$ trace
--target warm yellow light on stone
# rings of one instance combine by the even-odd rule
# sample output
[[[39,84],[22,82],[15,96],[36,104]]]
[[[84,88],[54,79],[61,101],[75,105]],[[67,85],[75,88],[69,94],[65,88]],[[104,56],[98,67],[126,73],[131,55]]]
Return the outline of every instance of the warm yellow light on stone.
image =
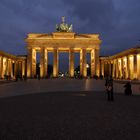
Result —
[[[58,64],[59,60],[58,55],[59,57],[59,52],[65,52],[72,53],[68,51],[72,49],[74,51],[69,58],[69,73],[72,78],[74,75],[74,57],[74,53],[80,53],[80,75],[86,77],[87,73],[86,62],[86,53],[96,49],[99,50],[99,47],[101,43],[101,41],[98,34],[77,34],[73,32],[54,32],[50,34],[28,34],[28,36],[26,40],[27,44],[28,48],[27,46],[28,52],[29,50],[33,50],[32,52],[28,53],[27,62],[27,76],[32,78],[35,73],[34,70],[35,69],[36,57],[36,51],[40,51],[42,48],[47,49],[48,52],[53,52],[54,56],[53,63],[53,76],[56,77],[58,76]],[[94,73],[95,75],[95,71],[98,71],[97,73],[99,73],[99,57],[98,53],[96,56],[97,56],[95,59],[95,57],[96,52],[94,50],[94,58],[92,58],[92,77]],[[42,64],[41,67],[41,76],[43,76],[43,74],[45,67],[42,67]],[[41,62],[46,61],[46,59],[45,57],[43,61]],[[96,59],[97,59],[98,59],[97,62]],[[33,52],[33,57],[32,55]],[[95,69],[96,66],[96,70]]]
[[[75,50],[71,49],[69,51],[69,73],[70,77],[74,77],[74,51]]]
[[[89,68],[89,64],[86,64],[86,68]]]
[[[137,79],[140,80],[140,54],[138,54],[137,57]]]
[[[4,57],[3,60],[3,75],[7,74],[7,58]]]
[[[53,54],[53,77],[57,77],[58,75],[58,50],[56,49],[54,49]]]
[[[132,61],[133,57],[132,55],[130,56],[129,57],[130,61]]]
[[[125,63],[127,60],[127,58],[125,57],[123,59]]]
[[[134,58],[131,54],[129,57],[130,67],[129,65],[130,75],[130,79],[133,79],[134,77],[134,67],[133,58]]]
[[[91,76],[92,78],[95,74],[95,49],[92,49],[91,52],[91,59],[90,57],[91,65]]]

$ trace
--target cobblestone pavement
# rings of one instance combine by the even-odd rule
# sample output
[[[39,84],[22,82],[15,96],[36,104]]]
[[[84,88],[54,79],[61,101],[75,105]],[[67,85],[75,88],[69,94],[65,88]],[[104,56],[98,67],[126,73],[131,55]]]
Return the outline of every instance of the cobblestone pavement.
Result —
[[[64,91],[100,91],[104,92],[105,90],[105,82],[104,80],[86,79],[43,79],[39,80],[35,79],[31,79],[33,80],[22,81],[0,84],[0,97],[14,96],[19,95],[44,92]],[[124,93],[124,87],[123,89],[124,83],[121,83],[114,81],[114,92],[117,93]],[[132,87],[133,94],[139,94],[140,96],[140,84],[133,84]]]
[[[9,83],[14,82],[16,81],[14,80],[1,80],[0,78],[0,85]]]
[[[96,92],[92,91],[63,91],[59,92],[50,92],[35,94],[31,94],[4,98],[0,98],[0,140],[133,140],[140,140],[140,96],[138,95],[126,96],[122,94],[115,94],[115,98],[114,102],[108,102],[105,93],[100,91]]]

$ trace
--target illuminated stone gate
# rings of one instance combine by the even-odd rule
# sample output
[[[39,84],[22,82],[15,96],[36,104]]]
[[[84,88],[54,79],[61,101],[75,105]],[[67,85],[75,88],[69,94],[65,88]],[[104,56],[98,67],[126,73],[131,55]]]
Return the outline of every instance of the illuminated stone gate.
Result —
[[[36,53],[40,51],[40,77],[43,78],[43,77],[47,77],[48,56],[48,52],[53,52],[53,77],[57,77],[58,75],[58,67],[59,53],[62,52],[68,52],[69,54],[69,73],[70,77],[74,77],[74,53],[79,51],[80,55],[80,75],[86,78],[87,74],[87,66],[86,68],[87,62],[86,57],[86,53],[90,53],[91,59],[90,61],[91,65],[91,77],[95,76],[93,75],[98,75],[99,77],[99,52],[101,41],[98,34],[77,34],[74,32],[72,32],[72,25],[69,26],[69,25],[65,23],[64,18],[63,16],[62,19],[62,23],[58,26],[57,24],[56,27],[56,32],[54,32],[50,34],[36,34],[32,33],[28,34],[28,36],[26,40],[27,44],[27,48],[28,52],[27,57],[27,77],[33,78],[36,74]]]

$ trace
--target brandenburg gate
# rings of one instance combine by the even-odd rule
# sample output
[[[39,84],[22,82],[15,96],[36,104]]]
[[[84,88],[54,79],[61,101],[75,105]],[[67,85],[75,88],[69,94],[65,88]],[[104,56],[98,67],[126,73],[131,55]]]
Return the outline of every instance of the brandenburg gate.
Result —
[[[76,33],[72,31],[72,25],[69,26],[65,21],[64,17],[62,17],[62,22],[60,25],[56,25],[56,31],[50,34],[38,34],[30,33],[26,39],[28,55],[27,53],[27,77],[32,78],[36,75],[36,53],[40,51],[40,77],[43,78],[47,77],[48,56],[48,52],[53,52],[53,77],[57,77],[58,75],[59,69],[58,71],[59,53],[62,52],[68,52],[69,54],[69,75],[70,77],[74,77],[74,53],[80,53],[80,75],[84,77],[88,76],[87,75],[87,66],[86,68],[87,62],[86,53],[90,53],[91,77],[95,75],[99,76],[99,53],[101,41],[98,34],[76,34]]]

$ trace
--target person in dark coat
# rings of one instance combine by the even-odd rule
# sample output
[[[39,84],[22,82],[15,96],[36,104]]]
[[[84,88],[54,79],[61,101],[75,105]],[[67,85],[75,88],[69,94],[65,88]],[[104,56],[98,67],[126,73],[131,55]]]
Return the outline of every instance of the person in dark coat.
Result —
[[[113,86],[113,80],[111,76],[107,82],[106,80],[105,87],[106,85],[106,90],[108,98],[108,101],[113,101],[114,99]]]
[[[124,89],[125,95],[132,95],[131,83],[129,82],[128,82],[124,85],[125,91]]]
[[[109,80],[107,75],[107,77],[105,79],[105,88],[107,85]]]

